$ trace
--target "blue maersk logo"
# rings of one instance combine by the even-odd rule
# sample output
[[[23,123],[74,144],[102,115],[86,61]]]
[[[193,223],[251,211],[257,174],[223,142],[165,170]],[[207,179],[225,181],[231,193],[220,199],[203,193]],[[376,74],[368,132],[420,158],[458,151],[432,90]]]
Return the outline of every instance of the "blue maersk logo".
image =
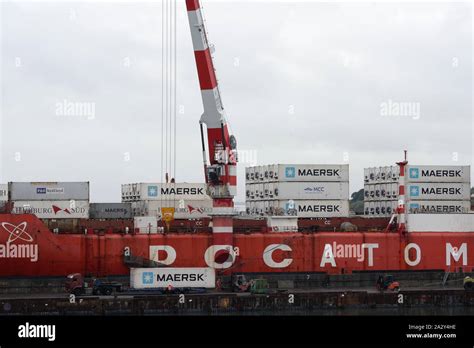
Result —
[[[410,196],[413,197],[418,197],[420,194],[419,186],[411,186],[410,189]]]
[[[419,177],[419,169],[417,168],[410,168],[409,175],[411,180],[412,179],[418,179]]]
[[[295,178],[296,176],[296,171],[295,167],[286,167],[285,172],[285,177],[288,178]]]
[[[148,186],[148,196],[151,197],[158,197],[158,187],[156,186]]]
[[[420,207],[421,206],[417,203],[414,203],[410,204],[410,209],[413,210],[418,210]]]
[[[142,276],[142,281],[144,285],[152,285],[153,283],[153,276],[154,278],[153,272],[144,272]]]

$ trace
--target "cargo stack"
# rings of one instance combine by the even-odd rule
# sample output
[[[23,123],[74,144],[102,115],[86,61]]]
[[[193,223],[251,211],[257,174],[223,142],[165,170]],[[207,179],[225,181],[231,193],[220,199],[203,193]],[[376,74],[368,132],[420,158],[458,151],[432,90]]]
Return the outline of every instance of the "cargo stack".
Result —
[[[175,208],[174,219],[194,219],[207,218],[212,211],[212,199],[206,194],[206,184],[196,183],[171,183],[167,184],[151,183],[137,183],[135,184],[128,184],[122,185],[122,203],[131,203],[132,215],[135,217],[147,217],[152,216],[157,217],[159,221],[162,217],[162,208]]]
[[[293,215],[303,218],[349,217],[349,165],[296,165],[276,164],[262,166],[250,167],[246,168],[246,210],[249,215],[271,216],[288,215]]]
[[[406,205],[408,213],[438,213],[442,214],[455,213],[468,213],[470,209],[470,166],[428,166],[408,165],[406,169]],[[399,170],[398,166],[386,167],[368,168],[364,169],[364,215],[371,217],[388,217],[395,213],[398,204],[399,184]]]
[[[406,190],[407,210],[409,213],[456,214],[470,213],[470,192],[471,188],[470,179],[470,166],[427,166],[407,165],[406,182],[407,180]]]
[[[13,214],[35,214],[38,218],[47,220],[66,219],[70,220],[85,219],[89,219],[89,182],[9,182],[8,188]]]
[[[364,168],[364,215],[368,217],[390,217],[395,212],[398,203],[399,185],[399,166],[387,166],[381,167]]]

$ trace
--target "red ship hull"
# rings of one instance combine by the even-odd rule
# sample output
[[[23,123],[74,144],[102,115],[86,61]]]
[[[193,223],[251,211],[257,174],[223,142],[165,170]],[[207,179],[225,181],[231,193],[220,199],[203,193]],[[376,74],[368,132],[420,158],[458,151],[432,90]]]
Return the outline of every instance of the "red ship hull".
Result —
[[[410,233],[404,236],[394,233],[370,232],[321,232],[317,233],[271,233],[235,234],[234,239],[235,258],[227,268],[221,270],[235,273],[308,272],[349,273],[355,271],[410,270],[461,270],[471,272],[474,266],[474,233],[447,232],[443,233]],[[27,277],[60,276],[76,272],[101,276],[108,275],[129,275],[129,269],[124,262],[124,253],[129,251],[132,255],[167,263],[173,267],[208,267],[213,265],[214,252],[212,234],[182,234],[122,235],[118,234],[92,235],[53,234],[39,219],[32,215],[0,215],[0,277],[15,276]]]

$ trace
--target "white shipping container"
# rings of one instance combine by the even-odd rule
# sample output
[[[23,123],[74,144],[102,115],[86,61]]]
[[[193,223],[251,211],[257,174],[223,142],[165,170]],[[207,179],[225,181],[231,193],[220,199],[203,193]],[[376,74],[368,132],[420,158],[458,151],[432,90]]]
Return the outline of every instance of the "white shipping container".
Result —
[[[89,201],[89,182],[11,182],[8,184],[12,202],[13,201],[55,201],[66,200]]]
[[[122,185],[122,202],[140,201],[141,200],[148,201],[169,199],[199,200],[210,199],[206,191],[206,184],[200,183],[178,183],[172,184],[144,183],[140,183],[136,184],[128,184]]]
[[[459,214],[464,213],[469,213],[471,204],[470,199],[465,201],[412,201],[408,203],[407,208],[409,213],[427,213],[444,214],[455,213]]]
[[[407,214],[407,228],[408,232],[474,232],[474,214],[470,213],[471,214]]]
[[[0,202],[3,202],[8,201],[8,184],[0,184]]]
[[[89,219],[89,201],[73,201],[75,200],[67,201],[62,200],[60,201],[34,201],[14,201],[12,211],[13,214],[32,214],[41,219]]]
[[[252,183],[252,171],[255,171],[255,181],[266,181],[275,182],[273,181],[289,182],[293,181],[296,182],[307,181],[314,182],[344,182],[349,181],[349,165],[298,165],[290,164],[286,165],[282,164],[271,165],[252,167],[249,170],[249,183]]]
[[[167,288],[170,286],[174,288],[207,288],[211,289],[216,287],[215,270],[212,268],[130,268],[130,287],[134,289],[160,289]]]
[[[308,200],[293,200],[294,208],[296,211],[298,217],[303,218],[335,217],[345,217],[349,216],[349,200],[326,200],[322,201]],[[287,213],[290,208],[290,202],[287,200],[279,200],[274,202],[274,207],[282,209]]]
[[[287,200],[291,199],[296,200],[322,200],[326,199],[335,200],[342,200],[349,199],[349,182],[280,182],[278,183],[274,183],[274,191],[275,199],[280,200]]]
[[[466,183],[413,183],[407,185],[407,193],[406,191],[407,200],[470,200],[470,184]]]
[[[470,166],[426,166],[408,165],[407,168],[406,178],[407,182],[429,182],[458,183],[470,183]]]
[[[148,234],[158,233],[158,224],[157,217],[155,216],[145,216],[141,217],[134,217],[134,229],[138,231],[139,233]]]
[[[138,208],[136,212],[137,215],[146,216],[153,216],[156,218],[161,219],[162,215],[162,208],[175,208],[174,219],[195,219],[208,218],[212,212],[213,203],[211,199],[207,200],[197,201],[193,200],[185,201],[187,200],[171,201],[144,201],[137,203]]]

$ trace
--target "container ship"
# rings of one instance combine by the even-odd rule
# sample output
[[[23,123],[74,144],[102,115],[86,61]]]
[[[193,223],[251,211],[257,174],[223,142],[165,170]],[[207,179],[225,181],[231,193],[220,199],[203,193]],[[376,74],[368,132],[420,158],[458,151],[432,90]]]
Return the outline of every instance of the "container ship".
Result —
[[[122,204],[90,204],[88,183],[12,182],[2,186],[3,207],[0,216],[0,277],[61,277],[73,273],[101,276],[127,276],[133,267],[214,267],[218,275],[282,273],[289,276],[314,273],[347,274],[358,272],[439,270],[449,272],[474,272],[474,215],[471,211],[470,166],[420,166],[408,164],[407,158],[393,166],[366,169],[364,180],[364,210],[362,216],[355,216],[349,209],[349,165],[314,165],[278,164],[246,168],[246,209],[237,212],[233,203],[236,195],[238,155],[236,137],[231,134],[222,102],[199,0],[186,0],[187,9],[204,109],[200,124],[205,184],[181,184],[173,182],[128,184],[122,185]]]

